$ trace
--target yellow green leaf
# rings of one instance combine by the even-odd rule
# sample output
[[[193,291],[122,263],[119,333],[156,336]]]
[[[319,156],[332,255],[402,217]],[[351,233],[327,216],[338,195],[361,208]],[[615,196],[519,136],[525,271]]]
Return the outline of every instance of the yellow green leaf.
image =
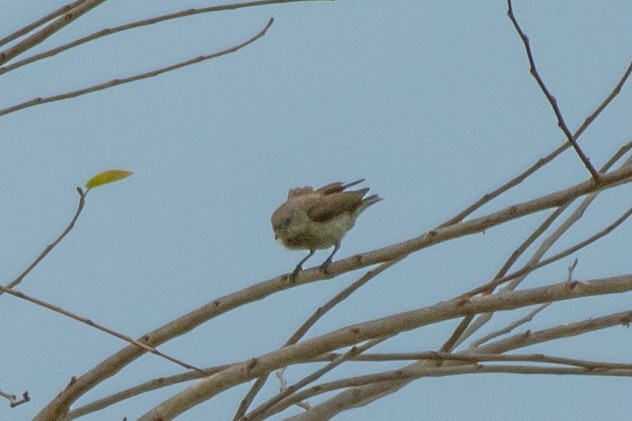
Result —
[[[125,178],[133,174],[131,171],[121,170],[107,170],[96,175],[86,182],[86,189],[90,190],[95,187],[114,182]]]

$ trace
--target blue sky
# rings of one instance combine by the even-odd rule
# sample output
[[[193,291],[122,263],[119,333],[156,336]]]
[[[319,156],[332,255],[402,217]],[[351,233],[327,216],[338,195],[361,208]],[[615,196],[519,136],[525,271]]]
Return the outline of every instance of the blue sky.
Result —
[[[134,171],[132,178],[91,191],[77,227],[26,279],[18,289],[136,337],[215,298],[290,271],[304,253],[286,251],[275,242],[268,218],[292,187],[366,178],[366,185],[385,199],[364,213],[337,255],[341,258],[408,239],[436,226],[524,169],[564,141],[549,106],[531,77],[522,44],[506,17],[506,2],[339,1],[292,3],[196,16],[117,34],[1,76],[0,109],[38,96],[47,96],[144,71],[233,46],[260,31],[271,16],[276,20],[266,36],[239,52],[150,79],[69,100],[26,109],[0,118],[1,265],[6,285],[69,223],[79,199],[74,189],[100,170],[120,167]],[[448,419],[627,419],[632,408],[628,378],[478,375],[421,380],[372,405],[342,414],[344,420]],[[632,9],[630,2],[516,1],[515,12],[530,40],[541,73],[573,131],[617,83],[630,60]],[[429,305],[452,297],[491,279],[511,251],[544,217],[534,215],[489,231],[418,252],[367,285],[313,328],[309,337],[352,323]],[[29,390],[33,401],[12,410],[0,402],[0,419],[28,420],[75,375],[80,375],[125,345],[121,341],[12,297],[2,296],[0,309],[5,335],[0,344],[0,390],[13,393]],[[216,319],[159,349],[201,366],[229,363],[275,349],[320,305],[364,272],[359,272],[285,291]],[[526,287],[562,281],[573,258],[578,257],[577,278],[590,278],[629,273],[629,222],[601,242],[533,276]],[[38,52],[103,28],[184,8],[207,6],[209,2],[125,1],[110,0],[34,50]],[[580,140],[586,153],[597,166],[631,138],[632,87],[628,86]],[[628,330],[617,328],[524,351],[581,358],[628,362],[632,341]],[[570,150],[534,178],[478,212],[477,216],[586,180],[588,174]],[[628,309],[624,295],[555,304],[528,327],[536,329]],[[601,229],[631,205],[627,187],[604,193],[558,249]],[[151,378],[179,373],[179,367],[148,355],[86,395],[80,404]],[[0,14],[0,27],[5,35],[65,3],[49,0],[5,3]],[[376,350],[436,350],[456,324],[449,322],[401,335]],[[116,405],[85,420],[134,419],[182,387],[177,386]],[[229,419],[247,386],[239,386],[177,419]],[[517,317],[502,314],[488,332]],[[326,378],[358,369],[349,365]],[[322,251],[311,262],[315,266],[327,256]],[[266,391],[272,393],[278,385],[270,378]]]

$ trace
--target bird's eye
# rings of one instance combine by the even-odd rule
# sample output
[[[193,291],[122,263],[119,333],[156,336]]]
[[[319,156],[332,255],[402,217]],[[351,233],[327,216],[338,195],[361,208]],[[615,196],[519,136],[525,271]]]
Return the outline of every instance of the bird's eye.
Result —
[[[280,223],[280,226],[281,228],[285,228],[290,225],[291,219],[292,218],[285,218],[287,219],[283,219]]]
[[[273,226],[275,230],[284,229],[288,227],[290,223],[290,218],[283,218],[285,219],[277,220],[273,225]]]

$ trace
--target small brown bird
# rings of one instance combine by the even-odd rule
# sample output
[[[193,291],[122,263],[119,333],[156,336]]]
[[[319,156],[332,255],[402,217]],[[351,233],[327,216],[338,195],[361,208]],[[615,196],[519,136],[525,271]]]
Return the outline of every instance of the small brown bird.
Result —
[[[334,255],[340,247],[340,243],[347,232],[354,226],[357,216],[367,208],[382,199],[377,195],[364,197],[370,188],[365,188],[354,191],[343,191],[348,188],[364,181],[363,179],[346,184],[339,182],[332,183],[315,190],[311,187],[299,187],[289,191],[287,201],[280,206],[272,215],[271,221],[275,235],[275,239],[288,249],[300,249],[309,250],[309,254],[299,262],[289,278],[293,282],[298,274],[302,269],[302,264],[314,254],[317,249],[335,248],[319,268],[321,272],[326,273]]]

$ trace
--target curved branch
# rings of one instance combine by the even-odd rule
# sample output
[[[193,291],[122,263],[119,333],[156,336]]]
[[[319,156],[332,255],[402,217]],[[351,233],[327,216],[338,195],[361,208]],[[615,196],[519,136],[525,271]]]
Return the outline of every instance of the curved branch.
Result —
[[[480,354],[504,353],[511,350],[561,338],[577,336],[585,333],[623,324],[627,326],[632,322],[632,311],[625,311],[604,316],[596,319],[592,318],[578,322],[566,324],[535,332],[529,331],[500,340],[471,351]],[[399,380],[362,386],[346,390],[331,398],[313,407],[307,413],[295,418],[295,421],[306,419],[328,419],[343,411],[353,407],[367,404],[391,393],[408,384],[411,380]],[[404,367],[407,369],[416,366],[423,367],[424,361]]]
[[[235,52],[263,37],[274,21],[272,17],[263,29],[257,34],[246,41],[232,47],[219,52],[201,56],[168,66],[120,79],[116,79],[89,87],[52,96],[41,98],[37,98],[0,110],[0,116],[1,116],[27,108],[37,105],[76,97],[90,93],[106,89],[111,87],[125,84],[147,78],[153,77],[187,66]]]
[[[555,367],[524,365],[500,365],[468,364],[470,365],[456,366],[424,367],[408,370],[397,370],[349,378],[317,385],[302,392],[298,393],[279,403],[264,415],[268,417],[304,400],[326,393],[346,388],[376,385],[387,382],[404,381],[409,382],[417,379],[431,377],[439,377],[468,374],[482,374],[486,373],[536,375],[585,375],[623,377],[632,377],[632,368],[598,368],[591,370],[581,367]],[[315,413],[318,409],[313,408],[308,412],[286,419],[291,421],[308,420],[322,420],[330,417]],[[255,421],[261,420],[263,418],[254,418]]]
[[[519,184],[531,175],[553,160],[571,146],[567,141],[555,150],[539,160],[526,170],[511,180],[491,192],[486,194],[467,208],[447,221],[440,225],[440,227],[451,225],[459,222],[490,201]],[[632,60],[626,70],[613,89],[595,110],[590,114],[573,134],[573,138],[577,139],[597,118],[620,92],[632,72]]]
[[[575,336],[623,324],[629,324],[632,320],[632,311],[628,311],[566,324],[538,331],[531,331],[514,335],[473,350],[467,350],[461,353],[444,353],[435,351],[406,353],[388,353],[360,354],[351,361],[362,362],[416,360],[456,360],[467,361],[471,359],[470,355],[481,356],[481,355],[496,356],[493,360],[509,360],[515,356],[500,354],[508,351],[552,340]],[[119,392],[72,410],[68,415],[67,420],[71,420],[104,408],[129,398],[164,387],[201,378],[201,374],[196,371],[172,376],[157,378]],[[326,353],[306,362],[332,361],[342,354]],[[215,373],[225,370],[233,364],[211,367],[203,369],[208,373]]]
[[[63,6],[37,20],[32,23],[25,26],[11,34],[8,35],[1,39],[0,40],[0,46],[7,44],[10,42],[27,34],[36,28],[57,17],[63,14],[68,12],[72,9],[80,4],[86,0],[75,0],[74,2]],[[0,69],[0,75],[2,72]]]
[[[61,29],[74,21],[86,13],[105,2],[107,0],[85,0],[80,3],[55,21],[29,37],[6,50],[0,52],[0,65],[9,61],[25,51],[36,46]]]
[[[586,210],[592,203],[600,192],[588,195],[567,219],[551,234],[546,238],[529,259],[525,267],[533,267],[540,263],[543,256],[562,236],[565,232],[581,218]],[[502,284],[507,276],[507,272],[529,245],[547,229],[550,225],[571,203],[566,204],[557,208],[555,212],[548,217],[510,257],[489,284],[490,288],[481,292],[490,294],[496,286]],[[442,347],[442,351],[450,351],[460,344],[489,321],[494,314],[480,314],[475,321],[469,316],[464,319],[446,343],[451,348]],[[632,141],[618,150],[600,169],[603,174],[607,171],[632,148]],[[508,290],[514,290],[519,283],[523,281],[531,271],[527,271],[521,276],[516,277],[503,289]],[[621,168],[632,165],[632,158],[628,158],[621,166]],[[612,229],[619,225],[615,222]],[[628,216],[625,216],[621,221],[625,220]],[[605,230],[603,235],[610,230]],[[586,245],[591,243],[587,241]]]
[[[282,3],[311,1],[316,0],[260,0],[258,1],[253,1],[200,8],[192,8],[173,13],[163,15],[137,21],[110,28],[106,28],[70,42],[26,58],[9,65],[0,67],[0,75],[4,74],[23,66],[46,58],[52,57],[60,53],[103,37],[115,34],[120,32],[150,25],[170,20],[206,13],[237,9],[241,8],[259,6]],[[86,0],[78,0],[81,2]]]
[[[521,28],[513,13],[512,0],[507,0],[508,6],[508,10],[507,14],[513,25],[520,37],[524,45],[530,66],[530,73],[534,78],[550,104],[558,121],[558,126],[562,131],[587,169],[588,169],[596,183],[599,183],[600,179],[599,175],[577,143],[575,138],[566,124],[556,99],[550,92],[538,72],[528,38]]]
[[[25,403],[30,401],[30,397],[28,391],[23,392],[22,396],[19,400],[16,395],[6,393],[1,390],[0,391],[0,397],[4,398],[9,401],[10,407],[14,408]]]
[[[14,291],[11,289],[0,285],[0,291],[21,299],[44,308],[48,309],[82,323],[113,336],[123,340],[137,347],[143,351],[149,352],[183,367],[187,369],[195,370],[205,375],[209,374],[201,369],[163,353],[143,342],[135,340],[132,338],[91,320],[83,317],[47,302],[18,291]]]
[[[360,346],[354,346],[347,352],[337,357],[325,366],[290,386],[286,388],[275,396],[254,409],[251,413],[242,418],[243,420],[254,421],[263,419],[268,410],[283,400],[295,393],[302,388],[318,379],[342,363],[352,359],[359,355],[366,350],[384,341],[391,337],[384,337],[371,340]]]
[[[563,204],[585,194],[612,187],[630,181],[632,177],[632,168],[626,168],[603,175],[601,184],[595,185],[590,180],[540,198],[512,206],[500,211],[462,223],[430,231],[420,236],[394,245],[331,263],[329,277],[337,276],[342,273],[390,260],[396,259],[435,244],[488,229],[519,217]],[[316,267],[303,271],[300,280],[290,285],[284,275],[257,284],[215,300],[168,323],[145,336],[145,343],[154,347],[183,334],[211,319],[235,308],[263,298],[287,288],[323,279],[323,275]],[[86,392],[143,354],[136,346],[128,346],[110,357],[80,377],[65,389],[44,408],[36,420],[55,420],[64,416],[73,402]],[[258,372],[255,376],[261,376],[265,372]]]
[[[139,421],[169,420],[229,388],[273,370],[298,362],[306,360],[339,348],[356,344],[362,341],[373,339],[415,329],[422,326],[463,316],[468,314],[507,310],[549,302],[566,300],[582,297],[626,292],[632,290],[632,274],[605,279],[570,283],[564,282],[540,288],[473,298],[468,300],[454,300],[346,327],[330,333],[236,364],[228,369],[202,380],[163,402],[140,417]]]
[[[369,271],[363,276],[347,287],[322,306],[317,309],[295,332],[286,342],[284,346],[291,345],[298,342],[316,322],[326,314],[330,310],[372,279],[388,268],[402,259],[397,259],[383,263],[375,269]],[[256,396],[266,382],[268,374],[259,377],[242,400],[233,419],[236,420],[241,419]]]
[[[493,281],[476,288],[465,293],[460,296],[462,298],[473,296],[490,290],[497,286],[527,274],[535,270],[550,264],[570,255],[575,252],[587,246],[610,233],[625,221],[632,215],[632,206],[618,218],[604,229],[582,241],[546,259],[542,260],[536,264],[531,265],[527,264],[520,269],[507,275],[502,278]]]
[[[81,188],[77,187],[77,191],[80,197],[77,209],[71,221],[61,234],[52,243],[48,245],[36,259],[19,275],[15,279],[4,287],[8,289],[11,289],[20,284],[25,277],[54,249],[73,228],[81,213],[84,207],[86,194]],[[5,292],[0,290],[0,296]]]

